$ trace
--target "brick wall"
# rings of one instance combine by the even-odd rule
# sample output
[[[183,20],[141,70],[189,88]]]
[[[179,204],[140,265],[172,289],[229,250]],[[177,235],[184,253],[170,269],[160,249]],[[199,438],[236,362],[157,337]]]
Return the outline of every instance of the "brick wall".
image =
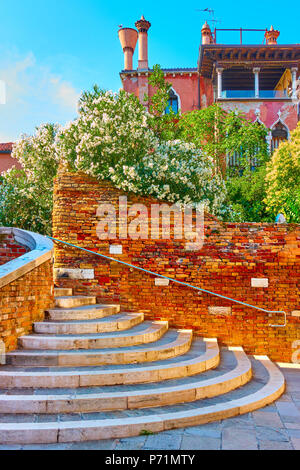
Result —
[[[6,351],[11,351],[17,348],[17,338],[21,336],[32,332],[33,322],[38,321],[43,321],[45,309],[53,306],[53,267],[52,262],[48,260],[25,275],[1,288],[0,289],[0,339],[4,341],[6,347]]]
[[[4,341],[6,352],[16,349],[18,337],[32,332],[34,321],[43,321],[45,309],[54,305],[53,278],[52,245],[50,241],[39,235],[21,230],[0,227],[0,341]],[[20,257],[23,253],[28,253],[26,259],[7,264],[6,263]],[[38,246],[37,250],[30,250],[30,246]]]
[[[285,310],[288,314],[288,325],[284,328],[271,328],[271,324],[283,323],[283,315],[263,313],[253,309],[172,283],[168,286],[155,286],[155,277],[65,245],[55,244],[55,272],[60,276],[67,276],[58,269],[80,268],[83,279],[57,278],[56,283],[62,287],[73,287],[76,293],[95,294],[100,302],[120,302],[123,308],[134,311],[139,310],[145,312],[146,318],[153,319],[169,320],[171,328],[193,328],[196,334],[208,337],[217,337],[222,345],[242,345],[249,354],[268,354],[272,360],[291,362],[294,341],[300,339],[300,318],[291,314],[300,309],[299,285],[300,275],[300,225],[282,225],[247,223],[242,224],[222,223],[209,216],[205,216],[205,242],[201,251],[186,251],[185,240],[138,240],[99,240],[95,230],[100,219],[95,215],[100,202],[112,202],[117,205],[119,195],[126,195],[105,182],[99,182],[82,174],[60,173],[55,181],[53,223],[53,237],[109,256],[109,244],[122,244],[123,255],[110,255],[115,258],[132,264],[229,297],[270,310]],[[149,204],[159,202],[149,198],[143,198],[130,193],[128,197],[128,206],[137,203]],[[267,279],[268,287],[253,287],[257,282],[260,286]],[[87,270],[94,270],[94,278],[89,279],[91,272]],[[265,279],[255,282],[251,279]]]
[[[28,250],[26,247],[19,244],[15,241],[13,235],[11,234],[1,234],[0,232],[0,265],[2,265],[26,253]]]

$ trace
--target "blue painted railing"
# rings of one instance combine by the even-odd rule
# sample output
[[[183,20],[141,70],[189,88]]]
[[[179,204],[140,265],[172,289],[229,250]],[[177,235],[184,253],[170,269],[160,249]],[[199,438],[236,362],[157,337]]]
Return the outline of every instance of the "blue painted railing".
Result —
[[[234,299],[230,298],[214,292],[177,280],[145,269],[105,255],[92,251],[64,241],[54,238],[49,236],[50,239],[56,242],[64,244],[80,250],[84,251],[111,261],[117,262],[131,268],[148,273],[157,277],[163,278],[176,283],[199,291],[204,292],[217,297],[245,306],[267,313],[272,314],[284,314],[284,324],[270,325],[268,326],[275,327],[285,327],[287,323],[287,315],[285,311],[273,311],[265,309]]]

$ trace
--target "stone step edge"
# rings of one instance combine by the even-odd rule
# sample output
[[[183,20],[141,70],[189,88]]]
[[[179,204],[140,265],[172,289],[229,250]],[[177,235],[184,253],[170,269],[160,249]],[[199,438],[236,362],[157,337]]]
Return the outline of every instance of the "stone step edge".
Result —
[[[77,353],[71,350],[56,354],[46,351],[41,354],[37,352],[30,352],[30,350],[19,350],[6,354],[6,360],[16,357],[32,358],[41,357],[48,359],[57,357],[57,362],[53,361],[53,363],[48,362],[47,365],[54,366],[74,367],[79,366],[105,365],[122,364],[130,364],[138,362],[150,362],[177,356],[185,353],[190,347],[192,340],[192,330],[178,330],[178,334],[177,338],[169,343],[156,347],[133,351],[129,349],[120,348],[120,351],[105,353],[104,351],[100,353],[96,353],[91,350],[81,350]],[[20,363],[14,364],[9,361],[6,363],[13,365],[20,365]],[[42,362],[37,364],[42,367]]]
[[[125,347],[150,343],[159,340],[165,333],[168,329],[168,321],[154,321],[150,326],[143,331],[135,334],[130,332],[130,330],[119,336],[113,336],[113,332],[108,333],[111,336],[106,336],[105,333],[99,333],[100,337],[96,337],[91,334],[87,337],[83,337],[79,335],[71,338],[66,335],[62,338],[45,334],[29,335],[25,335],[19,338],[18,341],[19,346],[25,351],[33,349],[52,350],[69,350],[69,351],[81,349],[83,350],[118,347]]]
[[[282,372],[267,357],[259,358],[269,373],[269,380],[261,389],[245,397],[218,404],[191,410],[161,414],[155,414],[151,415],[125,418],[98,420],[74,421],[55,423],[0,423],[0,444],[37,444],[91,441],[137,436],[146,431],[155,433],[173,429],[194,426],[251,412],[272,403],[281,396],[285,388],[285,382]]]
[[[87,394],[83,394],[77,397],[73,397],[72,394],[60,395],[0,395],[0,413],[40,413],[45,414],[89,412],[134,409],[155,406],[171,405],[213,397],[227,393],[237,388],[246,384],[252,378],[252,369],[250,361],[242,348],[227,348],[234,352],[237,362],[235,368],[216,377],[199,382],[179,385],[171,387],[163,387],[159,389],[148,390]]]
[[[55,321],[65,321],[93,319],[102,318],[115,314],[119,313],[121,309],[120,305],[114,304],[93,304],[88,309],[80,310],[76,307],[70,308],[56,308],[45,310],[46,318],[52,319]]]
[[[144,313],[140,312],[138,313],[124,312],[123,316],[116,320],[113,319],[114,314],[111,321],[101,322],[99,318],[98,321],[93,321],[93,323],[88,323],[92,320],[86,320],[86,323],[75,321],[70,322],[64,321],[52,321],[34,322],[34,332],[38,334],[76,334],[76,328],[83,328],[82,334],[108,332],[119,331],[128,329],[144,321]],[[70,330],[62,333],[63,329]],[[97,331],[92,331],[94,326]],[[54,330],[49,332],[47,329]],[[72,330],[73,327],[74,333]]]
[[[63,296],[72,296],[73,294],[73,289],[71,288],[56,288],[55,286],[54,291],[54,297]]]
[[[94,296],[84,296],[80,295],[76,296],[72,295],[74,296],[63,296],[55,297],[55,307],[68,308],[68,303],[72,303],[72,307],[87,305],[92,305],[96,304],[96,297]]]
[[[218,366],[220,361],[220,353],[217,340],[213,338],[204,338],[203,340],[206,344],[206,350],[198,356],[190,360],[186,359],[180,362],[156,366],[148,366],[139,368],[121,369],[113,369],[101,371],[84,371],[76,373],[75,371],[35,372],[11,371],[0,371],[0,388],[16,388],[76,388],[88,386],[116,385],[154,382],[190,376],[209,370]]]

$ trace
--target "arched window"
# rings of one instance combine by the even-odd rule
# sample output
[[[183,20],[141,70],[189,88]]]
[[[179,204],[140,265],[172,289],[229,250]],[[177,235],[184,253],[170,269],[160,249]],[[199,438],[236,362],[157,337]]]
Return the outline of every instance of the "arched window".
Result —
[[[172,87],[169,93],[169,97],[168,104],[165,110],[165,114],[169,114],[171,109],[172,109],[175,114],[177,114],[179,110],[179,103],[178,96],[173,89]]]
[[[273,153],[275,149],[277,149],[280,143],[288,139],[288,130],[286,126],[280,121],[279,121],[272,127],[271,134],[271,153]]]

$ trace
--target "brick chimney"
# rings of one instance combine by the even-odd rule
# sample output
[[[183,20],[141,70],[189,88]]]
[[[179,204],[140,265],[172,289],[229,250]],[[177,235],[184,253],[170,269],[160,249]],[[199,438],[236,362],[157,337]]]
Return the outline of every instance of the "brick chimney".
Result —
[[[136,45],[138,38],[138,33],[135,29],[131,28],[121,28],[118,33],[122,48],[123,48],[124,56],[124,70],[132,70],[133,68],[133,56]]]
[[[149,21],[145,20],[144,16],[142,15],[141,19],[136,22],[135,25],[139,32],[139,52],[138,69],[148,69],[148,31],[151,26],[151,24]]]
[[[274,30],[273,26],[271,26],[270,30],[265,32],[266,44],[269,45],[277,45],[277,38],[279,37],[280,33],[278,30]]]

